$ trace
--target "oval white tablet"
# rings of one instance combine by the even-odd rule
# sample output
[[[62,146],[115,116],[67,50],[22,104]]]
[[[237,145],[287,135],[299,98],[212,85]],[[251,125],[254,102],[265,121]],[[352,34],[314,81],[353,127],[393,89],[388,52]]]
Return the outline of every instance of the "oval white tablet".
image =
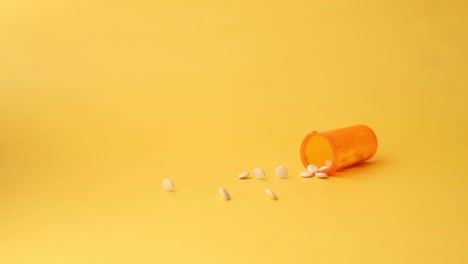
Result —
[[[254,176],[258,179],[264,179],[265,177],[265,173],[263,169],[259,168],[255,168],[253,171]]]
[[[174,189],[174,183],[169,179],[164,179],[162,182],[162,186],[164,190],[169,191],[173,191]]]
[[[249,172],[243,172],[245,173],[241,173],[238,175],[238,179],[244,179],[248,177],[250,175]]]
[[[314,173],[318,171],[318,167],[316,165],[310,164],[307,166],[307,170],[310,172]]]
[[[276,194],[271,190],[267,188],[266,190],[265,188],[265,191],[270,198],[274,200],[278,199],[277,198]]]
[[[275,172],[278,178],[279,178],[283,179],[287,177],[288,173],[288,169],[284,166],[280,166],[276,168]]]
[[[304,178],[309,178],[314,176],[314,173],[309,171],[303,171],[305,172],[300,172],[300,176]]]
[[[326,166],[331,167],[333,163],[331,160],[326,160],[325,163]]]
[[[229,193],[226,189],[222,188],[219,189],[219,194],[226,200],[230,200],[231,198]]]
[[[319,178],[324,179],[328,178],[328,174],[324,172],[317,172],[315,175]]]
[[[331,167],[327,166],[323,166],[318,169],[319,172],[325,172],[326,171]]]

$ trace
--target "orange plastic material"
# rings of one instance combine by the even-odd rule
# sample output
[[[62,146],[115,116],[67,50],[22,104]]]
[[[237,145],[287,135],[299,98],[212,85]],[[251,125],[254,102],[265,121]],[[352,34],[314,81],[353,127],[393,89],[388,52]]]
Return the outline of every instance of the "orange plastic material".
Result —
[[[354,165],[365,161],[371,158],[375,155],[377,148],[377,138],[374,132],[368,126],[362,125],[348,127],[319,133],[316,131],[309,133],[304,139],[301,146],[300,154],[302,162],[306,168],[310,163],[319,167],[324,166],[327,160],[332,161],[332,166],[326,172],[331,175],[340,169]]]

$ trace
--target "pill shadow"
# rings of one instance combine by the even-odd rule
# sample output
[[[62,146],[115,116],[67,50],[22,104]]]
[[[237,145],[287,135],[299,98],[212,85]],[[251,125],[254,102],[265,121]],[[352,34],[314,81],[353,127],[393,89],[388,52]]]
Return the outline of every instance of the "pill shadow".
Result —
[[[377,172],[382,168],[382,166],[388,163],[387,161],[382,159],[377,159],[379,160],[373,160],[364,162],[345,168],[341,169],[337,171],[333,174],[333,177],[341,177],[345,178],[350,177],[360,177],[365,172],[366,175],[372,175],[372,173]]]

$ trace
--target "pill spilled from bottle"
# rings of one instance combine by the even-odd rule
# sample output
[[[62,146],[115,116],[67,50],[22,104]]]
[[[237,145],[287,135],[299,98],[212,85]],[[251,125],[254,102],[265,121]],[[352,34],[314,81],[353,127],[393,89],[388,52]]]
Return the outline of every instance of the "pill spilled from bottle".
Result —
[[[241,173],[237,176],[239,180],[240,179],[245,179],[249,177],[250,173],[248,172],[244,172],[242,173]]]
[[[280,166],[276,168],[275,173],[276,174],[278,178],[282,179],[286,178],[288,174],[288,170],[287,167],[284,166]]]
[[[307,171],[314,173],[318,171],[319,170],[317,166],[312,164],[309,164],[307,167]]]
[[[165,191],[174,191],[174,183],[169,179],[164,179],[162,182],[162,186]]]
[[[276,194],[270,189],[266,188],[268,189],[265,189],[265,191],[270,198],[274,200],[277,200],[278,199]]]
[[[328,174],[324,172],[318,172],[314,174],[316,175],[314,176],[316,176],[321,179],[326,179],[328,178]]]
[[[253,171],[254,176],[258,179],[265,179],[266,175],[264,170],[260,168],[255,168]]]
[[[309,178],[314,176],[314,172],[306,171],[302,172],[300,172],[300,176],[304,178]]]
[[[220,188],[219,191],[220,196],[226,200],[230,200],[231,198],[231,197],[228,191],[224,188]]]
[[[323,166],[318,169],[319,172],[325,172],[326,171],[331,167],[327,166]]]

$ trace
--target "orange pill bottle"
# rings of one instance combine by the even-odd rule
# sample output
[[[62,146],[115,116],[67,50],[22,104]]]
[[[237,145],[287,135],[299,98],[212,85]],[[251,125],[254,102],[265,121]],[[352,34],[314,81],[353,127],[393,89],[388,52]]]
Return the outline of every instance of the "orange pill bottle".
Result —
[[[324,132],[313,131],[306,136],[301,144],[300,155],[302,162],[305,167],[311,163],[319,167],[323,166],[327,160],[332,161],[332,166],[326,172],[331,175],[340,169],[352,166],[363,162],[373,157],[376,152],[378,144],[376,136],[372,129],[365,125],[357,125]]]

